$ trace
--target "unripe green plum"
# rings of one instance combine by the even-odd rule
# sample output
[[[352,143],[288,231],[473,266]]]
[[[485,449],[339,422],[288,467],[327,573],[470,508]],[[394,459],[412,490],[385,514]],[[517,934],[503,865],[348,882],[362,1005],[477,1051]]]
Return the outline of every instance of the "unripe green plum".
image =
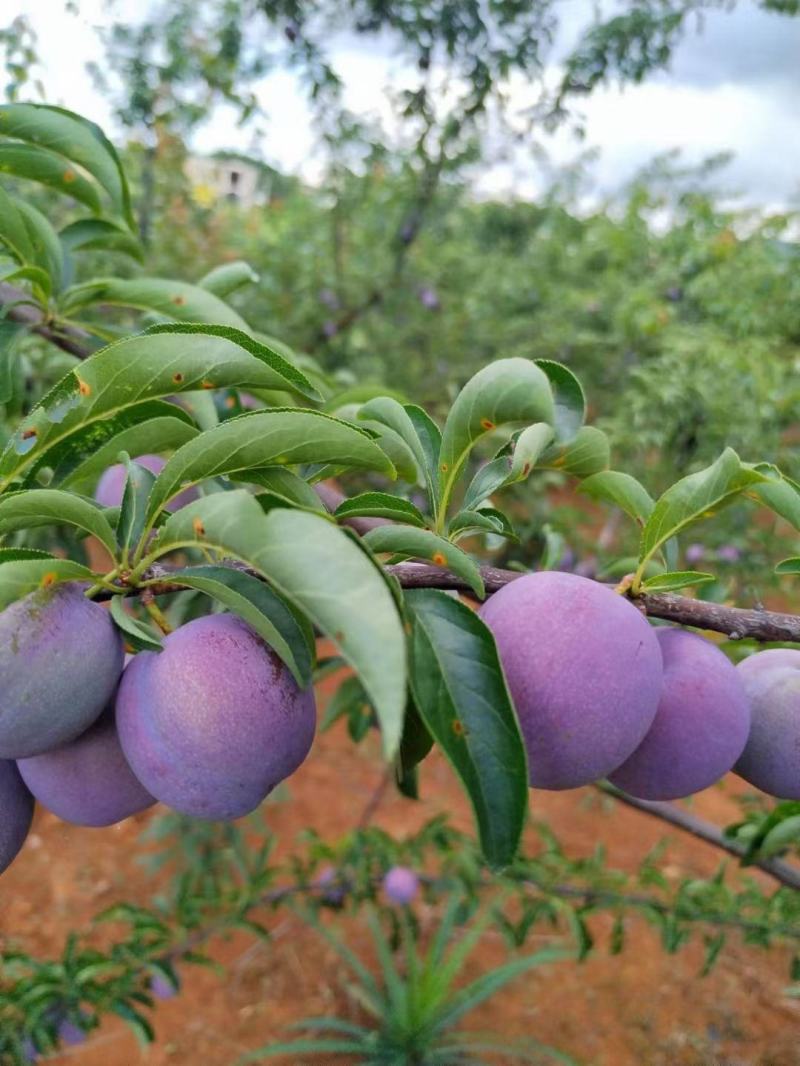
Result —
[[[21,849],[30,828],[34,805],[34,800],[24,783],[15,763],[11,761],[0,761],[0,874],[9,866]]]
[[[24,781],[38,802],[61,819],[80,826],[99,827],[112,825],[151,806],[155,801],[134,775],[125,758],[119,742],[113,709],[107,710],[86,732],[68,744],[47,753],[18,761],[18,767]]]
[[[75,739],[99,717],[115,691],[123,666],[123,641],[107,610],[86,598],[81,587],[71,582],[35,591],[0,612],[0,758],[15,759],[41,754]]]
[[[630,795],[647,800],[666,800],[684,797],[709,787],[730,771],[744,749],[750,727],[750,703],[740,676],[734,666],[719,648],[699,635],[679,629],[663,628],[656,630],[664,665],[664,682],[658,709],[653,724],[639,747],[610,777],[612,783]]]
[[[750,733],[744,750],[735,767],[735,772],[747,781],[767,793],[781,799],[800,800],[800,649],[771,649],[754,654],[740,662],[737,668],[751,702],[752,719]]]
[[[599,583],[571,574],[551,571],[526,575],[507,584],[482,607],[479,613],[494,635],[507,682],[515,704],[528,756],[530,786],[556,790],[581,786],[606,776],[623,763],[643,740],[655,717],[663,678],[662,656],[654,631],[633,604]]]
[[[117,698],[117,725],[123,750],[136,777],[153,796],[181,813],[207,819],[234,819],[254,810],[271,790],[300,766],[310,749],[315,729],[315,703],[312,689],[301,690],[277,655],[240,618],[224,613],[195,619],[166,637],[161,653],[140,652],[125,670]]]

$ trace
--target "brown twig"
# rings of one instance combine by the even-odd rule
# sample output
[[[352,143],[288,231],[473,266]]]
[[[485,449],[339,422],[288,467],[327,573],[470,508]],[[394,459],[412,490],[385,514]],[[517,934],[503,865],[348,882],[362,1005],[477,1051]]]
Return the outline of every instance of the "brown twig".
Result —
[[[0,307],[8,308],[7,315],[8,319],[26,326],[34,333],[42,337],[61,349],[81,359],[87,358],[94,349],[91,338],[87,333],[74,327],[61,325],[48,321],[44,312],[33,302],[28,294],[7,283],[0,282]]]
[[[744,846],[729,838],[713,823],[699,817],[671,803],[642,800],[628,795],[603,782],[599,782],[594,786],[600,791],[611,796],[620,802],[637,810],[665,822],[738,858],[742,857],[746,850]],[[756,860],[752,865],[787,887],[800,891],[800,868],[778,859]]]

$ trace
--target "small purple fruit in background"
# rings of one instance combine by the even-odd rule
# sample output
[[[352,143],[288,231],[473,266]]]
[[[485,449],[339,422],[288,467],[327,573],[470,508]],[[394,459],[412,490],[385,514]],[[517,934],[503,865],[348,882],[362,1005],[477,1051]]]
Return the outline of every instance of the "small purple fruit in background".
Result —
[[[696,634],[679,629],[660,628],[655,631],[661,648],[664,666],[664,683],[655,720],[640,746],[608,779],[629,795],[648,800],[670,800],[684,797],[709,787],[731,770],[744,749],[750,728],[750,704],[740,675],[725,654],[711,642]]]
[[[318,298],[320,303],[332,310],[335,310],[339,308],[339,301],[335,292],[329,288],[324,288],[320,290]]]
[[[99,480],[95,492],[95,499],[102,507],[117,507],[121,505],[127,476],[127,470],[124,464],[114,464],[105,471]],[[167,463],[160,455],[147,454],[136,457],[134,461],[154,474],[158,475]],[[198,499],[198,492],[194,486],[177,495],[169,504],[166,510],[175,511]]]
[[[750,733],[744,750],[734,769],[737,774],[763,791],[779,799],[800,800],[800,649],[769,649],[752,655],[740,662],[737,667],[750,700],[752,717]]]
[[[10,605],[0,615],[0,758],[17,759],[45,753],[78,737],[98,718],[112,697],[123,668],[123,641],[107,610],[86,598],[80,585],[67,583],[36,591]]]
[[[36,799],[46,808],[64,821],[81,826],[96,827],[110,826],[153,805],[155,801],[135,777],[124,756],[119,742],[112,706],[87,731],[73,741],[55,750],[19,761],[18,766],[24,781]]]
[[[65,1019],[59,1024],[57,1033],[59,1041],[66,1046],[77,1046],[83,1044],[87,1038],[86,1032],[69,1019]]]
[[[0,761],[0,874],[8,867],[20,851],[28,834],[33,816],[34,800],[24,783],[15,763],[11,761]]]
[[[331,320],[327,320],[323,323],[322,330],[324,336],[329,339],[333,338],[338,332],[338,328],[335,322]]]
[[[741,552],[735,545],[724,545],[718,549],[717,556],[720,561],[733,564],[737,563],[741,557]]]
[[[529,779],[531,787],[557,790],[578,787],[607,776],[635,751],[651,727],[658,707],[663,679],[661,650],[653,628],[629,601],[597,582],[568,573],[549,571],[525,575],[507,584],[481,607],[479,614],[494,635],[508,685],[514,702],[528,755]]]
[[[402,866],[394,866],[386,874],[382,883],[384,894],[391,903],[405,906],[411,903],[417,895],[419,888],[419,878],[413,870]]]
[[[423,307],[430,310],[438,310],[441,306],[438,295],[433,287],[425,286],[419,290],[419,300]]]
[[[699,543],[692,543],[686,548],[685,555],[686,562],[693,565],[701,561],[705,558],[705,547]]]
[[[173,983],[169,981],[160,973],[156,972],[151,976],[149,984],[150,992],[156,999],[164,1001],[175,997],[178,993],[178,989]]]
[[[280,658],[239,618],[229,613],[195,619],[166,636],[161,653],[140,652],[124,671],[116,702],[117,728],[122,749],[136,777],[150,794],[182,814],[209,819],[235,819],[253,811],[276,785],[297,770],[310,750],[316,726],[315,700],[312,687],[301,690]]]

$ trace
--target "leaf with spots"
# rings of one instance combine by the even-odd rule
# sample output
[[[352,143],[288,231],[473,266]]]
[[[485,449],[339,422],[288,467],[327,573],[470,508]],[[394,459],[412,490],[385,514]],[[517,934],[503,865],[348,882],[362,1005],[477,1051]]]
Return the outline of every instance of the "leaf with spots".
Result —
[[[18,549],[11,549],[11,555],[0,550],[0,610],[38,588],[48,587],[60,582],[75,580],[82,581],[93,581],[93,572],[86,567],[73,561],[38,553],[34,555],[27,553],[20,555]]]
[[[388,525],[375,528],[366,533],[363,538],[370,549],[377,553],[386,553],[413,559],[428,559],[436,565],[450,570],[459,577],[482,599],[485,593],[484,584],[478,567],[470,556],[448,540],[427,530],[403,526]]]
[[[600,430],[592,426],[583,426],[571,441],[550,447],[540,458],[538,466],[543,469],[553,469],[577,478],[585,478],[607,469],[610,459],[610,448],[607,436]]]
[[[410,590],[404,595],[411,626],[410,649],[410,681],[415,703],[427,728],[442,749],[464,785],[475,813],[482,849],[488,863],[495,868],[507,867],[517,852],[527,812],[528,776],[525,748],[492,635],[480,618],[467,606],[437,590]]]
[[[62,299],[63,310],[72,317],[81,308],[96,304],[122,306],[155,313],[179,322],[219,324],[247,330],[247,324],[225,301],[206,289],[184,282],[168,279],[142,277],[133,279],[107,278],[97,279],[74,286],[64,292]]]
[[[8,141],[0,143],[0,173],[35,181],[59,192],[83,204],[96,214],[101,214],[102,206],[99,187],[72,166],[63,157],[40,146]]]
[[[368,433],[351,424],[315,411],[299,409],[271,409],[242,415],[225,422],[187,443],[172,456],[156,480],[148,507],[148,516],[152,519],[181,488],[209,478],[257,468],[305,463],[330,463],[355,469],[374,470],[391,476],[393,472],[390,462]]]
[[[299,370],[244,333],[224,326],[159,326],[144,333],[115,342],[93,354],[65,376],[22,421],[0,455],[0,492],[41,464],[52,449],[63,446],[74,433],[86,434],[89,426],[103,435],[101,425],[138,405],[175,394],[213,388],[282,388],[316,397],[316,390]]]
[[[553,437],[553,428],[546,423],[538,423],[518,433],[500,451],[494,459],[483,466],[477,471],[466,491],[462,505],[463,510],[474,510],[497,490],[526,479],[534,468],[540,456]]]
[[[554,398],[548,377],[533,361],[521,358],[500,359],[486,366],[471,378],[458,395],[449,413],[443,430],[439,460],[439,480],[440,514],[446,514],[453,488],[461,473],[468,455],[477,441],[500,426],[516,423],[526,424],[544,422],[552,426],[555,418]]]

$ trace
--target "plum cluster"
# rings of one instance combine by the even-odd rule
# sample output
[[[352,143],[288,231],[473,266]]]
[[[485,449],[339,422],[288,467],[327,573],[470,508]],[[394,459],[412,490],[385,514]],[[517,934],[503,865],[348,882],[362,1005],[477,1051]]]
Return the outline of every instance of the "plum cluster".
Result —
[[[648,800],[678,799],[708,787],[731,770],[764,791],[783,799],[800,799],[800,650],[769,650],[752,655],[735,667],[718,647],[698,634],[671,627],[653,627],[631,602],[601,584],[564,572],[543,572],[518,578],[498,592],[479,611],[494,635],[507,682],[516,707],[528,756],[530,786],[561,791],[606,778],[629,795]]]
[[[160,801],[185,814],[208,819],[233,819],[253,811],[279,782],[298,769],[311,747],[317,717],[312,689],[301,690],[277,655],[239,618],[228,614],[210,615],[187,623],[165,638],[161,652],[141,652],[125,666],[123,640],[108,611],[87,599],[80,585],[64,584],[34,592],[0,613],[0,872],[18,853],[29,829],[35,800],[63,819],[82,826],[109,826]]]
[[[312,689],[300,689],[280,658],[239,617],[220,613],[193,620],[166,637],[161,652],[140,652],[125,666],[123,640],[108,611],[87,599],[79,584],[64,584],[34,592],[0,612],[0,872],[10,863],[26,839],[35,799],[64,820],[86,826],[109,826],[160,801],[189,816],[230,820],[249,813],[305,760],[315,735],[316,711]],[[630,601],[593,581],[558,571],[521,576],[492,597],[479,611],[494,635],[527,750],[531,787],[561,790],[608,778],[626,793],[645,799],[676,799],[708,787],[732,769],[757,787],[780,798],[800,799],[800,651],[770,650],[753,655],[735,668],[717,646],[697,634],[671,627],[654,628]]]

